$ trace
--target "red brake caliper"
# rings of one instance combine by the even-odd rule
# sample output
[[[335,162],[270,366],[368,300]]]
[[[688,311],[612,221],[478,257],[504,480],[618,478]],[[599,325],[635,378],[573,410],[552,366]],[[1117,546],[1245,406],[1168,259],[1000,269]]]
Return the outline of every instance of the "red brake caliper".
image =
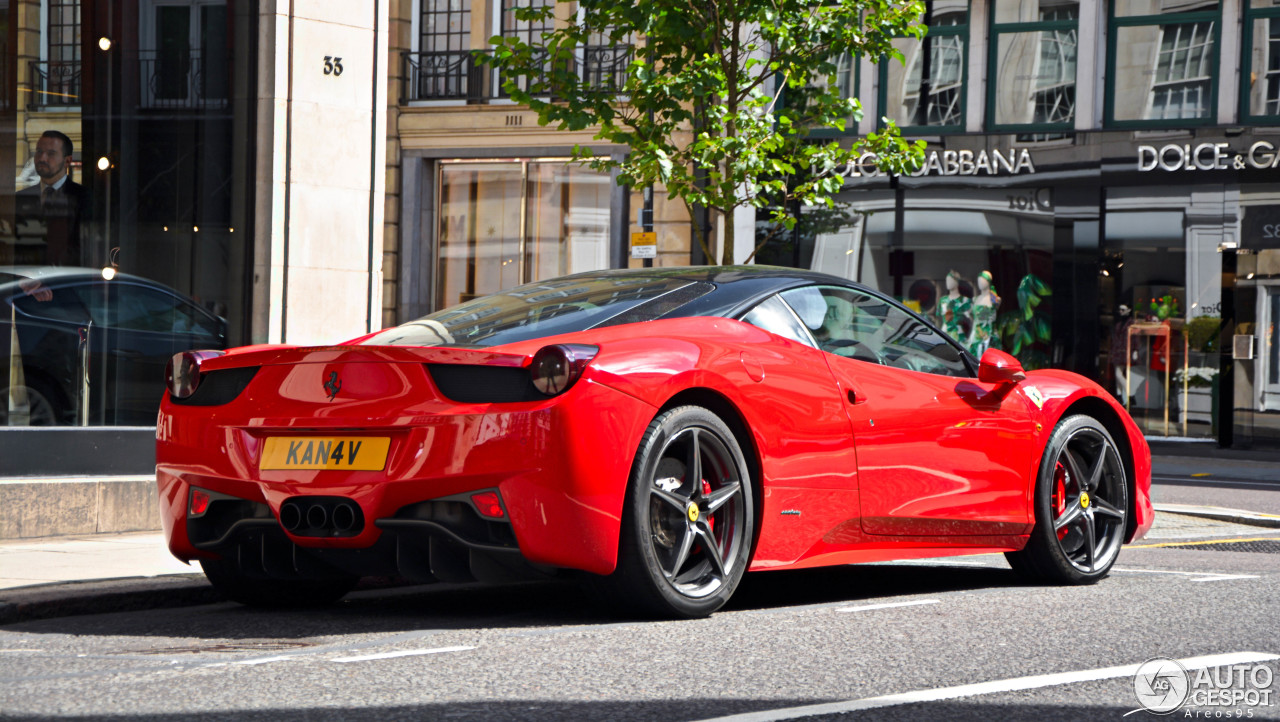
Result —
[[[705,480],[701,480],[702,490],[703,497],[709,496],[712,492],[711,485]],[[714,525],[715,523],[713,515],[707,518],[707,523],[710,530],[714,533]]]
[[[1065,488],[1067,472],[1065,466],[1059,462],[1056,466],[1054,474],[1054,484],[1051,499],[1051,504],[1054,511],[1054,518],[1057,519],[1065,512],[1066,502],[1066,492]],[[1057,532],[1058,539],[1062,539],[1068,534],[1068,527],[1064,527]]]

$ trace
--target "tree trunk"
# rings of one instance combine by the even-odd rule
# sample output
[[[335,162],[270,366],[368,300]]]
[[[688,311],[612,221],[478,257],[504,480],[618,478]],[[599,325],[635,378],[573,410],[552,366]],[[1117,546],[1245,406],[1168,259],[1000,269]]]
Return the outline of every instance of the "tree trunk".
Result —
[[[726,213],[722,210],[720,214],[723,228],[723,242],[720,265],[731,265],[734,263],[735,227],[733,212]]]

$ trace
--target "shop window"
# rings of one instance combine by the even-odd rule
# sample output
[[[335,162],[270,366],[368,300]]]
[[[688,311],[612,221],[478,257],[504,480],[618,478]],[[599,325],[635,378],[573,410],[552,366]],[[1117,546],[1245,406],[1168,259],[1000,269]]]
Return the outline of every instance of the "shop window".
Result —
[[[249,341],[250,276],[253,217],[255,126],[241,121],[254,118],[258,59],[249,49],[257,35],[257,13],[250,7],[221,0],[142,0],[105,15],[83,0],[0,1],[9,10],[7,40],[0,43],[0,80],[9,80],[2,95],[21,99],[17,134],[8,134],[10,166],[20,170],[0,197],[0,275],[0,408],[15,410],[0,417],[2,425],[146,425],[154,423],[163,392],[165,363],[177,350],[222,347]],[[83,49],[92,48],[98,62],[81,64]],[[101,37],[112,39],[109,52],[97,48]]]
[[[1108,42],[1107,123],[1116,127],[1179,127],[1191,124],[1208,124],[1214,121],[1217,95],[1218,49],[1222,11],[1217,0],[1120,0],[1112,5]]]
[[[416,49],[405,57],[406,66],[407,100],[434,100],[467,99],[478,91],[475,64],[470,50],[471,14],[471,0],[419,0],[418,12],[415,17],[417,32],[415,37]]]
[[[1248,0],[1245,13],[1243,42],[1242,85],[1242,104],[1241,115],[1247,122],[1262,123],[1280,123],[1280,0]]]
[[[1028,369],[1050,366],[1053,340],[1050,333],[1054,201],[1051,187],[1003,191],[972,189],[913,189],[903,192],[903,228],[895,229],[895,193],[882,190],[861,190],[844,194],[837,206],[839,217],[828,218],[813,240],[810,268],[854,280],[901,301],[977,356],[989,348],[1000,348],[1015,354]]]
[[[614,188],[609,177],[573,163],[558,161],[444,163],[441,167],[438,248],[437,309],[526,283],[583,271],[603,269],[609,266],[610,198]]]
[[[991,47],[989,76],[993,79],[989,88],[988,119],[994,131],[1047,131],[1072,129],[1075,121],[1079,4],[1076,0],[996,0],[992,18]]]
[[[926,4],[925,21],[929,27],[925,39],[900,38],[893,41],[894,45],[904,56],[904,64],[882,58],[880,65],[880,104],[884,116],[897,123],[904,131],[959,132],[964,130],[965,110],[964,88],[967,76],[968,0],[933,0]]]

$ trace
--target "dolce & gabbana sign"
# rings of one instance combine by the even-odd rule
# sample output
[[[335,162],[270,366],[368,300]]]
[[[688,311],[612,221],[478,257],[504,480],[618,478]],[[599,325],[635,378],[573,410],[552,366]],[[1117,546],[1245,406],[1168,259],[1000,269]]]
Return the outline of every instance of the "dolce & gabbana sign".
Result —
[[[1280,152],[1272,142],[1263,140],[1253,143],[1244,153],[1232,150],[1229,143],[1219,142],[1192,144],[1170,144],[1160,147],[1145,145],[1138,146],[1138,170],[1142,172],[1157,170],[1171,171],[1271,169],[1280,168]]]
[[[1006,152],[997,149],[976,151],[968,150],[935,150],[928,152],[921,167],[907,175],[917,177],[932,175],[937,176],[1017,175],[1036,172],[1028,149],[1010,149]],[[877,157],[876,153],[866,152],[843,168],[841,174],[846,177],[874,177],[887,175],[877,167]]]

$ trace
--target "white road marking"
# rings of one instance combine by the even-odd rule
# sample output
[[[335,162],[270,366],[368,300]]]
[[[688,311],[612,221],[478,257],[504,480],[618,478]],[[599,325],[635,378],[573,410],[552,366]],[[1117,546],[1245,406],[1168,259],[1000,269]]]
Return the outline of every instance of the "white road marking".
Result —
[[[708,719],[700,722],[775,722],[819,715],[839,714],[906,704],[934,702],[979,695],[995,694],[1132,676],[1142,664],[1130,664],[1121,666],[1032,676],[881,696],[849,701],[770,710]],[[1182,659],[1178,661],[1188,670],[1280,660],[1280,655],[1254,652],[1240,652]]]
[[[455,652],[472,650],[476,647],[468,646],[454,646],[441,648],[412,650],[348,657],[336,658],[328,661],[339,663],[348,663],[377,660],[403,657]]]
[[[255,665],[287,660],[295,658],[301,655],[282,655],[280,656],[276,656],[237,661],[233,664],[246,665]]]
[[[921,600],[893,603],[874,604],[850,607],[843,607],[833,610],[839,613],[845,613],[867,611],[881,609],[933,604],[937,603],[941,600],[931,599]]]
[[[1167,570],[1154,570],[1119,568],[1113,568],[1112,572],[1131,573],[1162,574],[1174,575],[1186,577],[1197,577],[1187,580],[1191,582],[1208,582],[1260,578],[1259,575],[1233,574],[1210,572],[1198,572]]]

